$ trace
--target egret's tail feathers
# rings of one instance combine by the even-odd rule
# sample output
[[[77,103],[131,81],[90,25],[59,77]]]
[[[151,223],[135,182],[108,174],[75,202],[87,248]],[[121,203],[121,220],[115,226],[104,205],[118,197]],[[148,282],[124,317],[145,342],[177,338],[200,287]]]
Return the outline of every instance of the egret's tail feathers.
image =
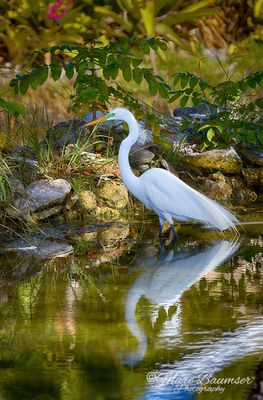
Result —
[[[198,196],[196,196],[196,205],[200,210],[200,216],[204,215],[204,218],[199,219],[208,226],[218,229],[222,231],[230,229],[237,234],[239,233],[237,227],[240,223],[236,217],[229,211],[214,201],[196,191],[195,191]]]

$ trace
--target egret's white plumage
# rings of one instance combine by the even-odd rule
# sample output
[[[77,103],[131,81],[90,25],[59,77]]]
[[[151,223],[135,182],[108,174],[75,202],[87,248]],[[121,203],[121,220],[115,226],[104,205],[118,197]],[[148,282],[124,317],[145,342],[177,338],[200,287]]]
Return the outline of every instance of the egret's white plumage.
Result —
[[[165,220],[167,220],[173,229],[173,219],[180,221],[198,221],[210,227],[221,230],[231,229],[237,231],[235,225],[239,223],[236,217],[230,212],[216,202],[201,194],[186,184],[177,177],[164,169],[157,168],[153,168],[145,172],[139,177],[135,176],[129,164],[129,152],[132,146],[138,140],[138,126],[133,114],[124,108],[115,108],[107,117],[108,120],[123,120],[128,124],[129,130],[129,135],[122,142],[119,150],[118,161],[121,178],[130,192],[137,198],[149,209],[154,211],[159,217],[161,229]]]

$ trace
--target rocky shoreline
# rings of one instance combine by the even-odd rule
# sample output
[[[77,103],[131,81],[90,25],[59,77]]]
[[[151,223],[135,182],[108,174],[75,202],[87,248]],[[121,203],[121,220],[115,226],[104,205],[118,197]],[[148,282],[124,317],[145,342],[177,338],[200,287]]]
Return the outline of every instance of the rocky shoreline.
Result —
[[[115,220],[125,216],[131,208],[135,210],[142,209],[141,204],[131,197],[120,179],[116,157],[97,152],[94,146],[89,147],[91,151],[80,150],[79,141],[83,134],[84,126],[93,116],[89,113],[85,119],[56,124],[46,135],[46,140],[52,140],[54,152],[61,152],[63,146],[64,162],[64,168],[70,169],[70,160],[78,150],[78,166],[80,173],[69,174],[69,179],[62,170],[61,177],[57,171],[56,176],[46,174],[45,167],[36,159],[31,148],[16,145],[9,156],[13,161],[13,175],[10,179],[10,194],[8,203],[2,210],[2,215],[11,219],[17,220],[22,219],[28,223],[43,221],[58,215],[64,218],[71,219],[87,218],[91,217],[104,220]],[[175,174],[188,184],[209,197],[229,207],[236,206],[244,207],[258,200],[262,201],[263,175],[263,152],[251,147],[232,146],[226,149],[220,149],[198,152],[195,145],[190,140],[183,143],[177,140],[179,133],[171,128],[171,116],[165,129],[173,154],[173,162],[166,159],[165,150],[160,144],[152,143],[153,136],[150,130],[145,128],[143,122],[139,124],[140,130],[139,139],[132,149],[130,155],[130,162],[137,176],[152,167],[164,168]],[[122,126],[109,122],[105,126],[101,126],[99,132],[115,139],[118,145],[125,135]],[[45,141],[40,144],[45,147]],[[83,138],[87,135],[86,130]],[[176,117],[174,121],[176,126]]]

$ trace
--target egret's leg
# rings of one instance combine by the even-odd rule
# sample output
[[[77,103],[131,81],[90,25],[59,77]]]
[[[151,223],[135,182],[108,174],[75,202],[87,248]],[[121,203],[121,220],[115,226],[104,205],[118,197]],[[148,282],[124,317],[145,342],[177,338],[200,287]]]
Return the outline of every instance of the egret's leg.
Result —
[[[175,228],[173,223],[170,223],[170,226],[174,236],[174,239],[177,239],[178,237],[178,235]]]
[[[159,217],[160,224],[159,227],[159,237],[162,238],[163,225],[165,220],[160,215]]]

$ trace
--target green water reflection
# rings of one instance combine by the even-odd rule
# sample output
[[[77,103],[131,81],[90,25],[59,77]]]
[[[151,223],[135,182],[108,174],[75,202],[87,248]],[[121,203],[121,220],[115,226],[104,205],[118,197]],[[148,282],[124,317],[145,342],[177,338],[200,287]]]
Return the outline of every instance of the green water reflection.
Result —
[[[263,354],[263,277],[261,224],[249,224],[249,233],[240,242],[215,237],[209,240],[209,233],[200,233],[198,229],[182,232],[180,240],[172,247],[160,250],[155,224],[137,224],[116,226],[100,232],[99,236],[84,229],[77,231],[66,240],[74,246],[74,254],[64,258],[54,258],[48,261],[20,252],[19,256],[12,251],[1,256],[0,295],[0,400],[93,399],[222,399],[222,394],[205,392],[191,394],[182,392],[178,395],[178,385],[172,377],[184,376],[186,380],[198,374],[213,373],[217,377],[252,377],[254,368]],[[224,399],[245,398],[253,383],[240,385],[225,384]],[[150,371],[163,378],[161,382],[147,382],[146,374]]]

